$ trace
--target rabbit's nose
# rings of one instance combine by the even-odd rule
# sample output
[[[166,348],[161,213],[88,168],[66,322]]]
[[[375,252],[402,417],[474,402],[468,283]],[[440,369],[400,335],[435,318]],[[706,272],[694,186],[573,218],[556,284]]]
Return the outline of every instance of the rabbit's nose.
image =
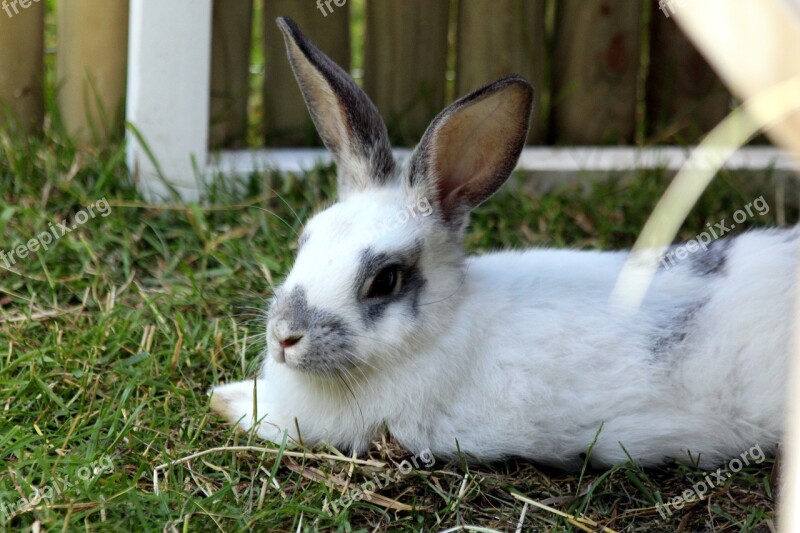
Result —
[[[293,350],[289,350],[305,338],[305,333],[301,328],[300,330],[285,320],[277,320],[271,324],[272,330],[272,338],[277,345],[275,348],[274,356],[279,363],[285,363],[287,359],[287,352],[291,351],[294,357],[299,357],[302,351],[299,346]]]
[[[278,336],[278,341],[281,348],[285,349],[295,345],[303,338],[303,334],[292,334],[284,337]]]
[[[275,337],[279,346],[276,353],[276,360],[280,363],[287,363],[287,351],[291,348],[296,345],[304,338],[303,334],[294,333],[288,334],[283,334],[277,333]],[[294,356],[296,358],[300,356],[300,353],[295,353]]]
[[[305,332],[297,324],[293,324],[286,320],[280,319],[274,321],[272,325],[273,333],[275,339],[282,348],[288,348],[298,343],[304,336]]]

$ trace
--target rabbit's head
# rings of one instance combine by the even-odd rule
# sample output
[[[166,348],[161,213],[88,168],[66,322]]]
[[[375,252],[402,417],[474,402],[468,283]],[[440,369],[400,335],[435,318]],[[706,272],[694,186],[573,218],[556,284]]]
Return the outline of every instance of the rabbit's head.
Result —
[[[346,372],[358,378],[414,351],[414,347],[440,341],[461,300],[465,263],[460,244],[470,211],[494,193],[505,182],[516,164],[527,135],[533,94],[531,85],[519,77],[504,78],[453,103],[434,119],[410,159],[401,166],[394,161],[385,126],[374,104],[347,74],[305,38],[292,20],[283,17],[277,22],[285,37],[290,62],[317,129],[338,165],[338,202],[308,221],[299,240],[297,259],[284,283],[277,290],[269,312],[267,332],[268,356],[299,371],[320,376]]]

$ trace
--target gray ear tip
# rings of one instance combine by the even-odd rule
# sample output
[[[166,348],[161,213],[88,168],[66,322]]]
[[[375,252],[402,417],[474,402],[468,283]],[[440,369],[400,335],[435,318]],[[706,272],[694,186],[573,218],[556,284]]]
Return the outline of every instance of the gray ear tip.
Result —
[[[452,105],[457,106],[465,105],[492,95],[500,93],[515,94],[522,99],[518,100],[528,109],[532,108],[535,91],[533,86],[523,77],[516,75],[511,75],[499,79],[463,97]]]
[[[296,23],[289,17],[283,16],[276,18],[276,23],[279,28],[285,33],[290,33],[288,34],[299,32],[299,29]]]
[[[307,42],[299,27],[294,20],[289,17],[284,16],[276,18],[276,23],[282,33],[287,46],[291,43],[303,49]]]
[[[499,79],[496,83],[503,86],[515,86],[529,94],[531,99],[535,93],[535,89],[533,85],[526,79],[520,76],[516,75],[512,75]]]

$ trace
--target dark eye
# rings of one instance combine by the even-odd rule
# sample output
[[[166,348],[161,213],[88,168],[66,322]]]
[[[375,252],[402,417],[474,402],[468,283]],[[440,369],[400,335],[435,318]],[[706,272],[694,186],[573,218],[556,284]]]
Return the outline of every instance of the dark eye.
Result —
[[[367,293],[367,298],[374,298],[387,296],[393,294],[400,283],[400,271],[398,265],[393,265],[384,268],[377,274],[373,280]]]

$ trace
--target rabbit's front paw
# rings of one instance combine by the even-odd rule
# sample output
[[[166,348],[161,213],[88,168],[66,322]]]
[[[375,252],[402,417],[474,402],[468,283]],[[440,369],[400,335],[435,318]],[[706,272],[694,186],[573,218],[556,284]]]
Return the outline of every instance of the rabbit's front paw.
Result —
[[[279,444],[284,441],[287,427],[279,422],[280,417],[270,410],[266,401],[266,395],[262,380],[252,380],[233,383],[216,387],[211,392],[211,399],[210,406],[213,411],[242,430],[249,431],[255,426],[257,434],[261,437]]]

